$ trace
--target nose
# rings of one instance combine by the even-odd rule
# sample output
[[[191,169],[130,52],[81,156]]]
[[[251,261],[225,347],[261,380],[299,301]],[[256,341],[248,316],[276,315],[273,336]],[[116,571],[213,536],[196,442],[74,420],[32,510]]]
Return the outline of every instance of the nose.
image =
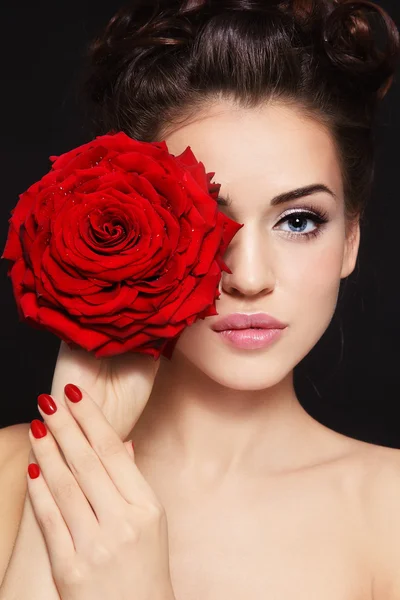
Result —
[[[240,297],[255,297],[267,295],[274,289],[276,282],[276,275],[274,270],[273,249],[267,239],[266,232],[259,229],[256,225],[252,226],[250,224],[244,226],[235,236],[225,252],[224,259],[232,274],[222,272],[220,290],[228,294]]]

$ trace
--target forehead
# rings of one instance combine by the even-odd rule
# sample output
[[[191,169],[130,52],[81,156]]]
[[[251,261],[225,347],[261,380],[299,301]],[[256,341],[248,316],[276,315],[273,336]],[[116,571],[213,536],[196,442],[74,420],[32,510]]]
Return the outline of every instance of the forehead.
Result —
[[[177,155],[190,146],[197,159],[203,162],[207,172],[215,172],[214,181],[221,183],[221,193],[225,190],[234,196],[250,190],[254,193],[261,189],[266,194],[272,195],[312,183],[325,183],[334,189],[339,197],[342,193],[342,180],[336,148],[332,137],[325,127],[315,120],[308,118],[298,110],[284,105],[266,104],[259,108],[248,109],[238,108],[226,103],[219,103],[192,120],[169,131],[164,138],[170,152]]]

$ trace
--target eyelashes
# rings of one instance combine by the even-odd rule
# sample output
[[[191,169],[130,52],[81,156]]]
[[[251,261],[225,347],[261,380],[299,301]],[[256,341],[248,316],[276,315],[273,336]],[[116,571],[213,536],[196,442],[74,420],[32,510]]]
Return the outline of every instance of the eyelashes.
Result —
[[[324,226],[328,223],[329,219],[327,212],[314,206],[309,205],[303,207],[300,209],[293,209],[285,214],[278,222],[277,224],[288,222],[305,221],[314,221],[316,228],[305,233],[301,232],[285,232],[290,239],[308,240],[316,237],[322,233]],[[294,227],[299,227],[299,225],[295,223]]]

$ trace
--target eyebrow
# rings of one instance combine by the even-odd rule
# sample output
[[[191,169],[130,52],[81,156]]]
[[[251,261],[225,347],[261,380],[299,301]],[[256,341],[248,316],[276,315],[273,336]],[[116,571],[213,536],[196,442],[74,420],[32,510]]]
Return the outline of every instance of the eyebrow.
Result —
[[[337,196],[330,188],[323,184],[318,183],[298,188],[278,195],[272,198],[271,203],[270,201],[271,206],[275,206],[294,200],[314,194],[322,192],[328,193],[330,195],[337,201]],[[218,203],[223,206],[232,206],[232,200],[228,194],[226,197],[218,196]]]

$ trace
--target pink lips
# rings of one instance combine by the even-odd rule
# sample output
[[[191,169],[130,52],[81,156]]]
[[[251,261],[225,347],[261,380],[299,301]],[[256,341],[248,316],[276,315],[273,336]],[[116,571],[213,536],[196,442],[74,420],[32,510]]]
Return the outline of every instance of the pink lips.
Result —
[[[288,326],[273,317],[264,313],[250,314],[236,313],[227,316],[216,322],[212,327],[221,337],[225,341],[239,348],[252,349],[263,348],[268,346],[282,335],[283,330]]]
[[[283,329],[287,326],[266,313],[249,314],[241,313],[234,313],[225,317],[224,317],[215,323],[212,327],[215,331],[221,331],[231,329],[247,329],[251,328],[268,329]]]

